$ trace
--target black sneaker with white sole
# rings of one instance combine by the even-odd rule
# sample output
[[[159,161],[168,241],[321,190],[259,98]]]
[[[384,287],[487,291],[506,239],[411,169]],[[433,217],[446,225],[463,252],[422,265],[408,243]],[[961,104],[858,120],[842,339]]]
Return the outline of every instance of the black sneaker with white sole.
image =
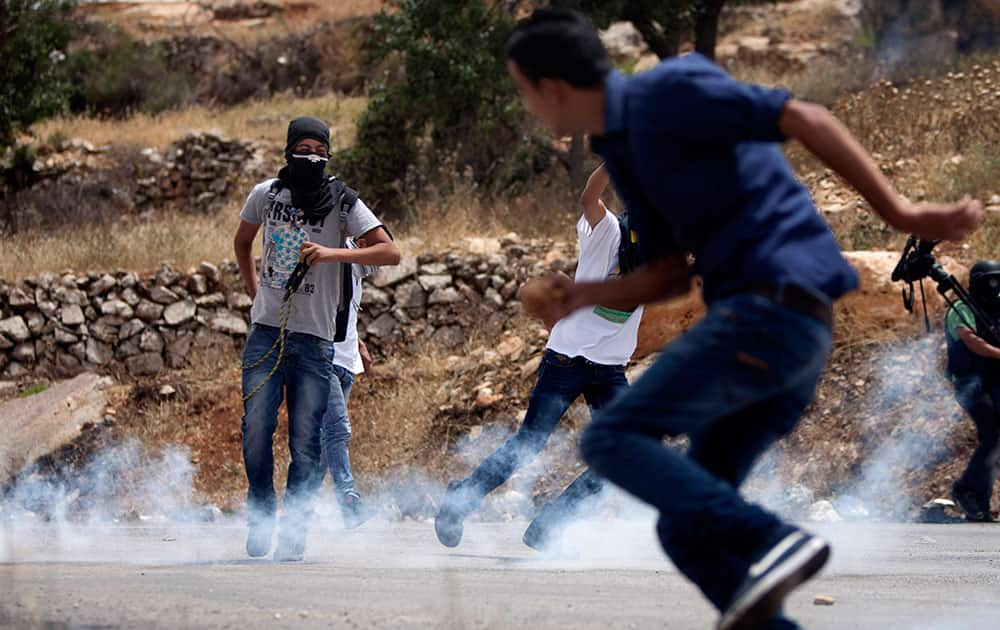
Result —
[[[821,538],[796,530],[783,538],[766,552],[761,559],[751,566],[743,583],[735,595],[731,604],[721,617],[717,626],[717,630],[747,630],[763,626],[780,611],[784,598],[794,589],[818,573],[828,560],[830,553],[829,544]]]
[[[952,487],[952,497],[956,503],[960,506],[964,513],[967,521],[971,522],[988,523],[995,521],[988,507],[984,507],[975,495],[973,491],[963,486],[959,482],[955,482]]]

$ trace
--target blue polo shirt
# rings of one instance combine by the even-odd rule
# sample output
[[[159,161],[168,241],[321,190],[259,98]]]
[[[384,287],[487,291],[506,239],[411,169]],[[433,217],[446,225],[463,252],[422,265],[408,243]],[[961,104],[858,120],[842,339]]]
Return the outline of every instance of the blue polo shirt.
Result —
[[[798,182],[778,146],[784,139],[777,122],[790,95],[785,91],[738,83],[707,58],[694,53],[664,61],[649,71],[627,78],[614,70],[605,80],[605,134],[591,138],[592,149],[604,158],[607,169],[635,227],[642,256],[648,260],[679,252],[691,252],[695,258],[695,272],[702,277],[705,302],[758,285],[795,285],[832,300],[858,287],[858,275],[843,257],[831,231],[814,206],[808,190]]]

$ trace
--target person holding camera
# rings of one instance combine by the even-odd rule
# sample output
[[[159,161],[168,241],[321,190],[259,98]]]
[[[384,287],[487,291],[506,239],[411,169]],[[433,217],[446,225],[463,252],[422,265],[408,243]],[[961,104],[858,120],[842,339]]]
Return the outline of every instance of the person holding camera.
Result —
[[[974,422],[977,432],[978,444],[962,476],[953,484],[952,496],[965,513],[967,521],[980,522],[994,522],[990,507],[993,488],[1000,472],[1000,347],[984,333],[984,324],[979,322],[972,308],[959,300],[948,310],[945,321],[948,356],[948,374],[954,386],[956,399]],[[1000,325],[1000,260],[984,260],[976,263],[970,270],[968,296],[982,314],[993,319],[994,326]]]

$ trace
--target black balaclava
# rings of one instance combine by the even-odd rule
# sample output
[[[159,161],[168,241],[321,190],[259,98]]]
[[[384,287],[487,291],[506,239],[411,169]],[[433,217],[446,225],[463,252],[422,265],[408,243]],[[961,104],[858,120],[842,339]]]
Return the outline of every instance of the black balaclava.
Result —
[[[990,315],[996,318],[1000,318],[1000,261],[992,260],[984,260],[976,263],[970,270],[969,293],[975,302],[988,311]]]
[[[294,154],[295,146],[304,139],[313,139],[323,143],[329,154],[330,144],[329,129],[325,123],[313,117],[299,117],[289,123],[285,150],[286,166],[277,174],[290,188],[293,207],[300,209],[307,218],[324,216],[332,210],[334,203],[325,173],[328,158],[314,154]]]

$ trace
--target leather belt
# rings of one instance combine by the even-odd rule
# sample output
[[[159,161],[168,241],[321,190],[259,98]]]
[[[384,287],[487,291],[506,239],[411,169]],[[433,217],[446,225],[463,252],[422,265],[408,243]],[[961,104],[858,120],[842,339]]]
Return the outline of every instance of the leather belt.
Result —
[[[833,316],[831,303],[796,285],[760,285],[749,287],[743,292],[763,297],[776,304],[813,318],[819,321],[832,329]]]

